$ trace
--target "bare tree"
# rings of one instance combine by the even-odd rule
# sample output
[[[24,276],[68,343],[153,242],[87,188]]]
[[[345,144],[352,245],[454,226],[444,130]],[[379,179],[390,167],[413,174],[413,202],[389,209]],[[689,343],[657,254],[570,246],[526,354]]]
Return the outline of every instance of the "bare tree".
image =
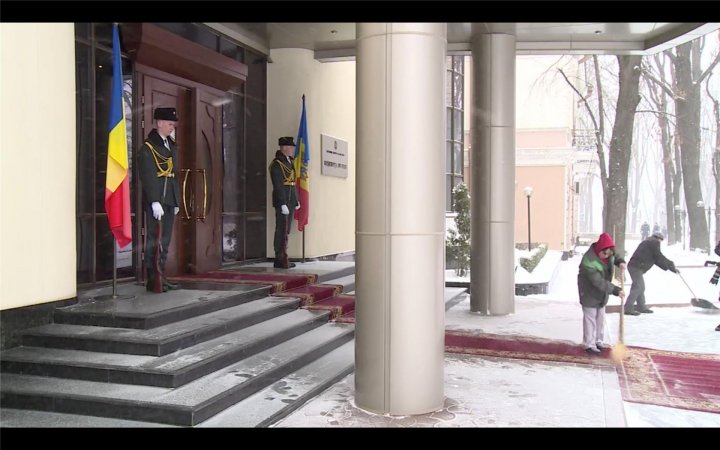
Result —
[[[668,95],[672,96],[672,92],[667,85],[655,82],[658,78],[655,74],[666,74],[666,68],[663,56],[668,57],[668,51],[662,54],[657,54],[653,56],[654,67],[648,67],[642,72],[644,77],[651,82],[648,87],[650,101],[654,105],[660,134],[660,141],[662,152],[663,171],[665,183],[665,205],[667,214],[666,221],[669,245],[681,240],[680,231],[681,225],[678,221],[679,217],[674,211],[674,205],[679,204],[679,195],[682,182],[682,171],[678,170],[675,162],[672,141],[672,130],[675,126],[674,122],[670,123],[669,114]]]
[[[606,207],[604,219],[604,229],[609,230],[615,228],[615,239],[618,254],[624,255],[625,230],[628,190],[627,186],[629,165],[632,152],[632,146],[635,115],[637,107],[640,102],[639,88],[640,70],[642,56],[636,55],[623,55],[618,57],[619,88],[615,119],[612,131],[612,137],[610,141],[608,187],[610,195],[606,197],[605,202]]]
[[[684,182],[684,195],[690,227],[690,248],[708,249],[708,229],[703,209],[695,206],[703,199],[699,172],[700,150],[700,118],[701,102],[700,91],[702,82],[720,61],[719,53],[705,70],[701,69],[700,58],[704,39],[700,38],[680,45],[673,50],[664,52],[673,64],[673,83],[671,87],[647,71],[648,78],[661,87],[673,97],[676,114],[676,131],[675,136],[676,154],[676,161],[680,161]]]
[[[562,69],[558,69],[559,72],[570,87],[576,92],[585,108],[592,123],[595,131],[595,144],[600,172],[600,178],[603,194],[603,199],[607,198],[608,192],[608,179],[604,146],[604,116],[605,118],[603,95],[603,87],[599,67],[597,55],[592,55],[595,79],[595,85],[597,90],[598,104],[598,109],[597,116],[589,104],[588,99],[592,94],[594,90],[589,90],[587,95],[583,95],[569,79]],[[603,224],[605,216],[605,200],[604,200],[603,209]]]
[[[706,92],[713,105],[715,137],[715,147],[712,156],[712,168],[715,184],[715,190],[716,194],[715,203],[715,222],[716,226],[715,231],[715,237],[714,242],[720,242],[720,227],[717,226],[720,215],[720,195],[716,195],[720,192],[720,101],[710,93],[710,80],[712,75],[707,76],[706,88]]]
[[[707,250],[709,243],[707,225],[703,209],[694,207],[702,198],[699,171],[700,149],[700,134],[701,84],[720,60],[720,53],[704,72],[700,64],[701,46],[704,39],[697,39],[681,45],[676,48],[677,53],[674,66],[677,77],[677,94],[675,98],[678,134],[680,139],[682,168],[684,176],[684,191],[688,214],[690,230],[690,248],[699,248]]]
[[[597,55],[593,57],[595,80],[598,97],[597,111],[593,110],[587,99],[569,79],[561,68],[559,72],[570,87],[575,91],[588,114],[596,132],[597,139],[595,143],[599,161],[603,191],[603,230],[613,230],[618,254],[624,254],[624,248],[627,208],[628,188],[628,173],[632,151],[633,133],[635,112],[640,101],[639,87],[641,56],[617,56],[619,90],[608,154],[608,165],[605,164],[604,122],[606,115],[603,94],[603,87]]]

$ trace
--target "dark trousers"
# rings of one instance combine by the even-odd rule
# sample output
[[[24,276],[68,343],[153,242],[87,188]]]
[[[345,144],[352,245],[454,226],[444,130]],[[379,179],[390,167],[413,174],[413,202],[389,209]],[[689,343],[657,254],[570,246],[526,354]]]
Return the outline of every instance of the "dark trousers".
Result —
[[[153,216],[152,208],[150,204],[146,202],[145,207],[147,222],[146,249],[144,259],[147,270],[149,283],[154,280],[157,241],[157,232],[158,222]],[[174,207],[162,204],[164,213],[161,219],[162,223],[160,262],[161,271],[164,272],[175,219],[174,211]]]
[[[291,210],[289,215],[283,215],[280,207],[276,207],[275,210],[276,214],[275,215],[276,222],[275,226],[274,243],[275,261],[280,262],[287,263],[287,253],[288,235],[289,235],[293,218],[293,211]]]
[[[629,295],[626,300],[624,309],[626,313],[631,312],[635,309],[640,310],[645,309],[646,305],[644,291],[645,291],[644,272],[636,268],[628,267],[628,271],[632,280],[632,284]]]

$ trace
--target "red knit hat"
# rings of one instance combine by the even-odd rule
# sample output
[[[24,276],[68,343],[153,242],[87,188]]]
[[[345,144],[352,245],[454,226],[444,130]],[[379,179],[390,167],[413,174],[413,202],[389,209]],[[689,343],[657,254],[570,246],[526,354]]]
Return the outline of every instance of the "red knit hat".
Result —
[[[594,249],[598,252],[616,246],[611,236],[607,233],[602,233],[599,238]]]

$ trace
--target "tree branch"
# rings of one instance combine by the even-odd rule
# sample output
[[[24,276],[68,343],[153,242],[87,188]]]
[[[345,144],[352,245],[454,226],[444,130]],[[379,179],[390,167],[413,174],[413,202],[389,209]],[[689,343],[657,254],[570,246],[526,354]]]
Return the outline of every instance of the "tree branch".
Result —
[[[575,91],[582,101],[586,108],[594,125],[594,129],[598,129],[597,122],[585,96],[582,95],[578,90],[570,81],[562,69],[557,69],[560,73],[569,86]]]
[[[673,98],[675,98],[675,95],[671,87],[661,80],[655,77],[645,66],[641,64],[641,73],[644,77],[658,86],[662,89],[669,95]]]
[[[706,76],[709,76],[713,69],[720,61],[720,52],[718,52],[713,61],[708,67],[702,74],[697,81],[698,84],[702,82]]]

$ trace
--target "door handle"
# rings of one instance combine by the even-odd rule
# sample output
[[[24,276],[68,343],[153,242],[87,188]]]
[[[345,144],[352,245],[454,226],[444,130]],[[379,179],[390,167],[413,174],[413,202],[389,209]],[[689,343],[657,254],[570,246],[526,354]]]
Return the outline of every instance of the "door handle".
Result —
[[[204,221],[206,219],[207,209],[207,183],[206,170],[204,169],[196,169],[197,173],[202,173],[203,179],[203,186],[204,192],[203,203],[202,216],[198,216],[196,220],[200,220]]]
[[[184,209],[185,219],[189,220],[191,217],[188,210],[186,199],[186,188],[188,177],[191,171],[191,169],[181,169],[181,172],[184,172],[185,175],[184,175],[182,191],[182,197],[183,205]]]

